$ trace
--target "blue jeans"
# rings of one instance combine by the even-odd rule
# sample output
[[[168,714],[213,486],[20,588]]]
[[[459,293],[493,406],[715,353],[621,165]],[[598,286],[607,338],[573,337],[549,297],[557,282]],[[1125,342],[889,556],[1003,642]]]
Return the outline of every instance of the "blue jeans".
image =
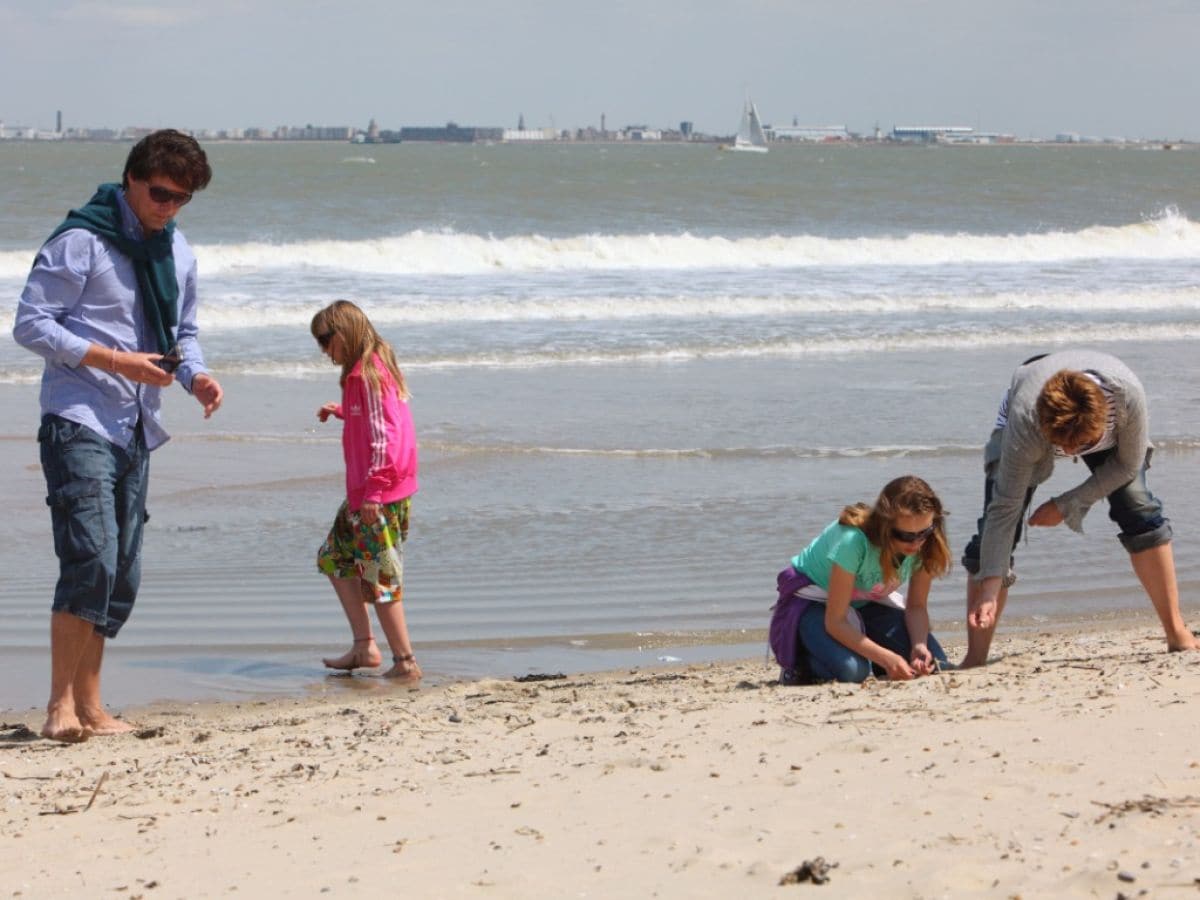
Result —
[[[995,464],[990,464],[985,478],[983,510],[977,521],[976,531],[966,547],[961,561],[965,569],[973,575],[978,573],[981,565],[981,549],[982,535],[986,521],[987,510],[991,503],[995,489],[995,481],[993,474]],[[1030,503],[1034,494],[1034,487],[1028,487],[1023,500],[1021,514],[1018,519],[1012,542],[1012,551],[1016,548],[1020,539]],[[1008,572],[1004,580],[1005,585],[1011,585],[1016,577],[1012,572],[1015,559],[1010,555]]]
[[[92,624],[106,638],[115,637],[131,612],[140,582],[140,555],[146,511],[149,453],[139,426],[128,449],[111,443],[87,427],[52,414],[44,417],[38,433],[42,466],[47,485],[47,503],[50,508],[55,550],[61,566],[52,606],[53,612],[65,611]]]
[[[1163,516],[1162,502],[1150,492],[1146,480],[1146,475],[1153,451],[1148,449],[1143,464],[1133,480],[1108,495],[1109,518],[1120,527],[1118,538],[1128,553],[1135,553],[1168,543],[1172,540],[1173,532],[1169,519]],[[1115,452],[1114,448],[1081,457],[1092,472]]]
[[[872,663],[840,643],[825,630],[826,603],[813,600],[800,618],[799,633],[802,653],[814,679],[856,683],[864,681],[872,671]],[[857,610],[862,619],[866,636],[876,643],[909,660],[912,648],[903,611],[876,603],[869,603]],[[948,662],[945,653],[931,632],[927,639],[927,647],[940,664]]]
[[[1172,540],[1173,530],[1169,519],[1163,516],[1162,502],[1150,492],[1146,480],[1146,473],[1149,467],[1153,450],[1148,450],[1143,465],[1133,480],[1108,494],[1109,518],[1120,527],[1118,538],[1128,553],[1135,553],[1168,543]],[[981,536],[994,489],[994,482],[990,469],[985,482],[985,496],[983,513],[977,523],[977,530],[964,551],[962,562],[967,571],[973,574],[978,573],[980,565]],[[1093,472],[1115,452],[1115,447],[1080,457]],[[1027,491],[1022,512],[1011,546],[1015,550],[1022,532],[1022,525],[1034,491],[1032,487]]]

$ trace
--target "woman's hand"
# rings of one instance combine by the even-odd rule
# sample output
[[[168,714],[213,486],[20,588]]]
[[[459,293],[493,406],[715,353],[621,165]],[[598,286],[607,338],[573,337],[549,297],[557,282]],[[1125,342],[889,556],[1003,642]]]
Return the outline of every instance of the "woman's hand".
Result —
[[[331,415],[337,418],[338,410],[338,404],[334,402],[329,402],[319,408],[316,415],[320,422],[325,423]]]
[[[360,508],[360,518],[363,523],[369,525],[375,525],[381,518],[381,507],[380,503],[364,502]]]
[[[905,660],[897,654],[889,653],[887,658],[883,665],[890,680],[911,680],[916,676],[913,670]]]
[[[913,646],[911,654],[911,666],[914,672],[919,676],[929,675],[936,672],[936,663],[931,653],[925,644],[917,644]]]

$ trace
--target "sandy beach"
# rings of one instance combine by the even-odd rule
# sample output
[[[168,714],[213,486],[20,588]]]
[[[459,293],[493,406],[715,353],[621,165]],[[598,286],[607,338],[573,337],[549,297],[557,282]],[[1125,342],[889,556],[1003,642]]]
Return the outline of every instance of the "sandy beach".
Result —
[[[143,897],[275,896],[682,897],[788,896],[818,888],[795,871],[826,872],[819,896],[1171,897],[1200,893],[1200,654],[1166,654],[1156,628],[1144,621],[1130,628],[1001,636],[992,666],[906,682],[780,688],[764,659],[654,670],[628,670],[524,682],[485,680],[408,690],[365,676],[337,697],[128,709],[138,732],[64,747],[36,737],[40,716],[10,714],[0,730],[0,863],[7,897],[106,896]]]

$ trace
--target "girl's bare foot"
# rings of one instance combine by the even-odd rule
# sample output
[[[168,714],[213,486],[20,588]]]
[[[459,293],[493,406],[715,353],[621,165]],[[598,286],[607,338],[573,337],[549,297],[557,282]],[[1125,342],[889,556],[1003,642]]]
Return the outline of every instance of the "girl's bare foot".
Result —
[[[383,677],[395,680],[400,683],[415,683],[421,680],[423,674],[412,653],[400,656],[393,656],[393,667],[383,674]]]
[[[374,668],[380,666],[383,660],[373,637],[354,639],[354,645],[351,650],[337,658],[323,658],[322,662],[328,668],[347,671],[352,671],[357,668]]]

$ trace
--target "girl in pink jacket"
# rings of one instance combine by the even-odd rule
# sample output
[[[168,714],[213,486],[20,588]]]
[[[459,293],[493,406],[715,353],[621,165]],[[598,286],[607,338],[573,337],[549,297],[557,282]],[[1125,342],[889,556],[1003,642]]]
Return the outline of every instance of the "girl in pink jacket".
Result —
[[[346,499],[339,509],[332,528],[318,554],[318,569],[328,576],[347,616],[353,636],[353,647],[340,657],[323,659],[326,667],[348,671],[379,666],[383,660],[373,634],[367,606],[372,603],[392,653],[393,665],[383,676],[415,684],[423,674],[413,655],[403,609],[403,546],[408,530],[411,497],[417,490],[417,444],[408,404],[409,394],[390,345],[378,335],[365,314],[350,301],[339,300],[314,315],[310,331],[330,360],[341,367],[342,403],[325,403],[316,413],[322,423],[332,415],[343,421],[343,449],[346,471]]]

